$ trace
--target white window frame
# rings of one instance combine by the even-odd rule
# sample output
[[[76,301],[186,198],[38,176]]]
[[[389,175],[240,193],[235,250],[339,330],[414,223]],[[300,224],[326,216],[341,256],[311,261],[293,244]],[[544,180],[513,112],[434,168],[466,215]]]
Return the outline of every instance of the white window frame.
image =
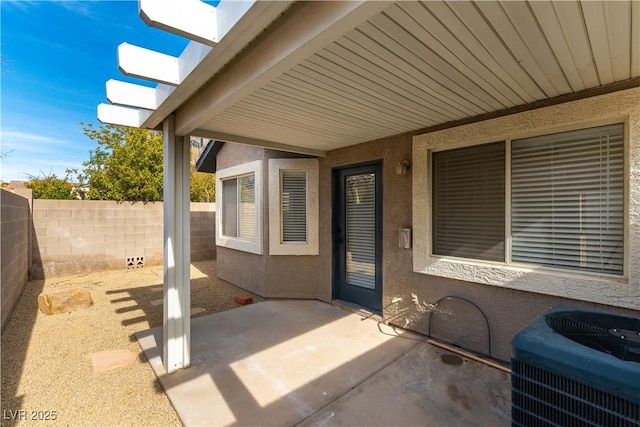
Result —
[[[262,199],[263,187],[262,160],[255,161],[216,171],[216,187],[217,191],[216,204],[216,242],[217,246],[233,249],[260,255],[263,253],[262,236]],[[236,178],[254,173],[255,179],[255,188],[256,222],[255,226],[256,232],[256,236],[255,240],[224,235],[222,222],[224,217],[224,210],[222,193],[223,183],[224,180]]]
[[[636,259],[640,253],[640,227],[630,227],[628,218],[640,216],[640,209],[630,212],[632,200],[640,201],[640,180],[630,174],[629,170],[640,170],[640,105],[637,101],[640,90],[634,89],[512,115],[413,137],[413,216],[414,238],[413,265],[414,272],[465,281],[631,308],[637,307],[637,300],[640,296],[640,266]],[[623,123],[625,131],[624,204],[625,229],[624,234],[625,244],[624,251],[625,267],[623,276],[609,276],[597,273],[575,272],[544,267],[509,265],[505,263],[481,261],[433,255],[431,245],[431,167],[430,160],[432,152],[504,140],[513,140],[534,136],[612,124]],[[507,179],[506,194],[505,216],[509,219],[511,203],[509,197],[511,190]],[[510,240],[510,225],[507,221],[505,239]],[[507,168],[511,154],[507,151]]]
[[[269,255],[285,255],[308,256],[319,254],[319,165],[317,159],[268,159],[269,219]],[[281,202],[282,196],[281,175],[283,171],[305,172],[307,177],[306,205],[307,223],[307,242],[282,242],[282,219]]]

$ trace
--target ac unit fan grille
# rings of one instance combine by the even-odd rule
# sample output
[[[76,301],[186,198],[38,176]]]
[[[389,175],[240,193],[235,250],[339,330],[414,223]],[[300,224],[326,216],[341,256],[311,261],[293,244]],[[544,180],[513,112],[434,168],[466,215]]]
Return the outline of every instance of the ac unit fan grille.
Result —
[[[640,404],[622,398],[618,396],[567,377],[526,363],[516,359],[512,359],[512,426],[585,426],[640,427]]]

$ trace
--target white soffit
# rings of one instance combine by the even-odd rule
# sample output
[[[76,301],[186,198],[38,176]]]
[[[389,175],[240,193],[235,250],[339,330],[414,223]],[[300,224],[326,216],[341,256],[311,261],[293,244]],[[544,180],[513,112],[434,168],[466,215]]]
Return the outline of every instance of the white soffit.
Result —
[[[197,123],[199,128],[222,133],[239,133],[248,138],[260,138],[313,149],[330,150],[383,137],[503,110],[632,79],[631,85],[638,85],[640,76],[640,1],[611,1],[460,2],[404,1],[387,4],[387,8],[347,31],[336,33],[333,41],[261,85],[220,108],[202,102],[200,113],[205,120]],[[197,95],[183,109],[196,104]],[[249,49],[258,48],[259,41]],[[176,127],[184,126],[179,119]]]
[[[326,151],[374,139],[512,108],[619,82],[634,85],[640,84],[640,2],[636,0],[616,1],[542,1],[528,2],[495,1],[307,2],[269,2],[241,3],[223,0],[216,9],[219,43],[212,48],[194,41],[189,45],[210,49],[187,74],[179,71],[181,82],[177,87],[166,84],[157,86],[157,108],[149,114],[141,126],[154,129],[168,114],[176,113],[176,132],[181,136],[195,131],[215,134],[305,150]]]
[[[335,37],[333,41],[222,110],[209,109],[208,118],[198,127],[212,131],[264,138],[282,143],[327,150],[489,113],[627,80],[640,78],[640,1],[571,1],[499,2],[495,1],[433,2],[402,1],[394,3],[365,22]]]

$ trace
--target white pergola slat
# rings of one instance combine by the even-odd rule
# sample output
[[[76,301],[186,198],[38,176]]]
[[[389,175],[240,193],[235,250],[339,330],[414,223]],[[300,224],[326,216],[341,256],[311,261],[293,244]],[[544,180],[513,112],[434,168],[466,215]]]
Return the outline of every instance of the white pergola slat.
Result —
[[[141,78],[147,80],[174,85],[179,85],[181,81],[178,63],[179,58],[168,55],[127,43],[122,43],[118,48],[118,66],[122,73],[128,76]]]
[[[248,1],[222,0],[217,7],[219,43],[205,55],[201,57],[194,68],[187,75],[183,69],[184,81],[171,94],[153,113],[142,126],[149,128],[155,128],[159,126],[166,116],[174,112],[215,74],[219,72],[224,66],[236,56],[273,21],[279,17],[291,4],[293,0],[269,1]],[[185,63],[191,63],[191,59],[198,56],[186,53],[195,51],[195,47],[202,44],[195,42],[191,42],[180,57],[185,59]]]
[[[147,25],[173,33],[214,47],[218,41],[218,28],[216,8],[198,0],[182,0],[179,2],[163,2],[156,0],[139,0],[139,14],[141,18]]]
[[[133,127],[141,127],[141,126],[151,113],[151,111],[149,110],[130,108],[116,105],[106,104],[98,104],[97,113],[97,118],[103,123],[107,123]]]
[[[158,105],[158,99],[156,89],[151,87],[111,79],[106,82],[106,95],[108,100],[113,104],[126,105],[151,110],[155,110]]]
[[[180,192],[184,161],[169,146],[183,150],[184,136],[193,135],[319,156],[330,150],[419,129],[482,116],[499,114],[556,97],[612,84],[614,88],[640,86],[640,2],[633,0],[610,2],[605,0],[560,2],[543,0],[533,2],[487,1],[314,2],[222,0],[215,8],[198,0],[139,0],[140,15],[148,24],[193,40],[178,58],[125,44],[120,47],[119,62],[124,73],[160,83],[154,89],[113,81],[107,82],[107,96],[112,105],[102,104],[97,108],[100,121],[154,129],[163,124],[169,132],[166,149],[172,158],[165,171],[171,193],[165,196],[177,203],[186,203]],[[188,332],[185,317],[173,315],[182,308],[187,279],[182,268],[167,290],[166,328],[171,328],[165,338],[165,367],[173,369],[188,365],[188,352],[183,348]],[[169,227],[165,240],[184,232],[184,214],[174,210],[165,213],[181,220]],[[183,255],[173,256],[175,266],[165,265],[165,272],[185,263]]]

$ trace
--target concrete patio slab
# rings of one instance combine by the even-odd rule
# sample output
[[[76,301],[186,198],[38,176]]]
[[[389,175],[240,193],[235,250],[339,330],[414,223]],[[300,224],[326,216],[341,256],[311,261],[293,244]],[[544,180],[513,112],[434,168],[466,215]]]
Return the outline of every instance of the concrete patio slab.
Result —
[[[402,357],[373,376],[363,385],[352,390],[339,399],[322,409],[299,425],[303,426],[353,426],[358,425],[375,426],[510,426],[510,379],[507,373],[458,356],[425,342],[415,347]],[[443,363],[442,356],[453,356],[463,363],[454,365]]]
[[[138,332],[136,337],[184,425],[315,425],[327,423],[337,425],[508,425],[508,375],[472,361],[456,366],[443,364],[438,355],[446,352],[426,344],[421,336],[399,331],[331,305],[317,301],[268,301],[192,320],[192,364],[190,368],[167,375],[161,363],[161,328]]]

